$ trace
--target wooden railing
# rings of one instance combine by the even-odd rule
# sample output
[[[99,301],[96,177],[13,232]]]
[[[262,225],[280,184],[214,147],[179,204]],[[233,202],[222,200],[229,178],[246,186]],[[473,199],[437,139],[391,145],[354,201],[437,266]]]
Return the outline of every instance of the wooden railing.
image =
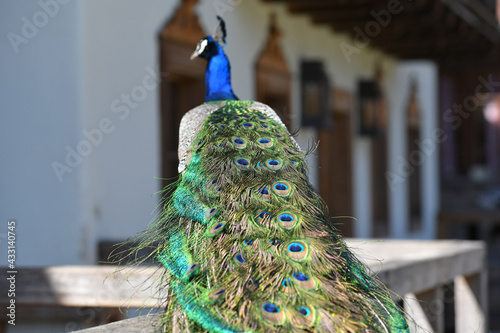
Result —
[[[447,302],[455,302],[455,328],[457,333],[487,332],[487,291],[485,257],[485,243],[478,241],[424,241],[386,240],[382,241],[350,239],[347,244],[391,290],[404,297],[405,310],[413,317],[412,332],[445,332],[444,309]],[[157,268],[144,267],[136,270],[126,269],[118,272],[116,266],[62,266],[43,268],[19,268],[16,277],[16,306],[21,307],[25,305],[35,306],[96,307],[159,307],[162,303],[154,296],[155,284],[161,273]],[[156,315],[143,317],[126,320],[81,331],[86,333],[107,332],[153,332]],[[0,278],[0,290],[8,290],[7,270],[3,269]],[[444,294],[443,287],[453,281],[454,291],[452,299]],[[0,304],[2,308],[9,300],[6,293],[0,294]]]

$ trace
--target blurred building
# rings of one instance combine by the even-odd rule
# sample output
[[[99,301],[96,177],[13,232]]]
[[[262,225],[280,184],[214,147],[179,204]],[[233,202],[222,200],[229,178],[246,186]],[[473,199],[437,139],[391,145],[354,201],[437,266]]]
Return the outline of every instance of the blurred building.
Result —
[[[176,176],[178,123],[185,112],[204,101],[204,61],[188,59],[200,37],[211,33],[217,23],[216,14],[225,17],[228,33],[226,51],[231,61],[234,92],[242,99],[255,99],[272,105],[296,134],[301,147],[312,151],[308,158],[311,182],[320,190],[340,231],[354,237],[425,238],[449,237],[488,238],[494,248],[499,240],[500,193],[499,182],[500,154],[500,71],[498,60],[499,35],[495,1],[463,0],[416,1],[378,0],[276,0],[254,1],[232,0],[84,0],[5,0],[0,3],[0,136],[1,144],[0,185],[0,218],[4,223],[0,235],[5,235],[8,219],[17,220],[18,266],[38,266],[72,264],[95,264],[107,253],[106,244],[126,239],[145,228],[152,218],[165,179]]]

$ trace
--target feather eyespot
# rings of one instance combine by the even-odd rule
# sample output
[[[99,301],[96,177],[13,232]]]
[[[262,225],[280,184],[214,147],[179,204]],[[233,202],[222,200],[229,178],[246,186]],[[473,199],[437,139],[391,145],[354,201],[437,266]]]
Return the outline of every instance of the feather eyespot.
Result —
[[[275,190],[280,191],[285,191],[289,188],[288,187],[286,184],[282,183],[278,183],[274,185]]]
[[[234,260],[240,265],[245,263],[245,260],[242,254],[239,253],[234,256]]]
[[[233,146],[237,149],[245,149],[247,146],[247,141],[245,139],[239,138],[233,138],[232,140]]]
[[[266,163],[267,168],[272,170],[275,171],[282,169],[283,163],[280,159],[269,159],[271,160],[267,160]]]
[[[305,248],[302,243],[291,243],[290,245],[289,243],[288,250],[289,252],[293,252],[295,253],[302,252],[306,249]]]
[[[270,193],[268,188],[264,187],[261,187],[257,189],[257,191],[262,199],[267,201],[268,200],[270,199]]]
[[[213,237],[221,233],[224,229],[226,222],[224,221],[213,224],[207,231],[207,236],[209,237]]]
[[[242,115],[242,117],[244,117],[248,119],[249,119],[252,117],[248,115]]]
[[[254,128],[254,124],[250,122],[246,122],[242,124],[243,128],[246,129],[250,129]]]
[[[263,210],[262,210],[257,213],[257,221],[262,224],[263,224],[268,221],[269,221],[271,217],[271,213],[267,211]]]
[[[217,207],[212,207],[214,208],[210,208],[207,212],[205,216],[205,219],[209,219],[216,214],[217,210]]]
[[[221,288],[213,290],[209,295],[209,298],[212,300],[216,300],[220,298],[225,296],[225,289]]]
[[[241,157],[237,157],[236,159],[235,157],[235,162],[237,167],[242,170],[248,170],[250,167],[250,161],[247,159]]]
[[[226,124],[221,124],[220,123],[219,128],[223,130],[228,127],[227,126]]]
[[[281,286],[282,285],[283,292],[290,294],[295,293],[295,290],[291,287],[291,283],[290,279],[287,278],[283,279]]]
[[[260,120],[267,121],[270,119],[264,116],[259,116],[258,119]]]
[[[291,192],[291,185],[289,182],[283,181],[279,181],[274,183],[272,188],[274,193],[279,196],[282,197],[286,197],[290,196]]]
[[[291,241],[286,247],[286,251],[289,257],[293,260],[299,262],[306,260],[309,253],[307,245],[303,242],[299,241]]]
[[[260,126],[262,130],[268,130],[269,128],[269,126],[265,124],[263,124]]]
[[[201,140],[199,141],[194,145],[194,149],[196,150],[202,146],[203,145],[203,141]]]
[[[272,313],[276,313],[280,312],[280,308],[279,307],[272,303],[271,303],[268,302],[263,305],[263,310],[266,312]]]
[[[296,308],[297,311],[304,316],[308,316],[311,312],[310,309],[304,306],[303,306],[299,308]]]
[[[254,244],[254,240],[250,239],[245,239],[244,242],[245,245],[248,246],[252,246]]]
[[[279,306],[271,302],[263,302],[261,305],[261,314],[264,319],[273,324],[281,324],[284,322],[285,318],[284,311],[281,310]]]
[[[192,276],[197,274],[199,271],[199,265],[198,263],[194,263],[190,265],[188,269],[184,275],[184,280],[189,280]]]
[[[282,241],[280,239],[276,238],[271,238],[268,240],[271,246],[275,246],[279,245]]]
[[[296,326],[300,328],[306,328],[312,326],[313,323],[314,325],[316,314],[315,316],[315,312],[313,308],[308,306],[301,306],[295,308],[296,312],[295,313],[291,318],[292,323]]]
[[[300,272],[295,272],[293,275],[294,278],[299,281],[308,281],[311,279],[308,276]]]
[[[232,119],[237,120],[241,119],[241,117],[234,115],[233,114]]]
[[[316,286],[315,280],[311,278],[307,275],[301,272],[294,272],[292,276],[295,283],[299,286],[305,289],[314,289]]]
[[[247,286],[247,288],[251,290],[254,290],[259,287],[260,283],[259,279],[257,279],[254,277],[253,277],[248,281]]]
[[[277,220],[278,218],[278,224],[284,229],[290,230],[291,229],[295,228],[298,224],[299,220],[297,215],[293,213],[289,212],[285,212],[278,215]]]
[[[293,222],[294,220],[294,216],[289,214],[283,214],[279,216],[279,220],[282,222]]]
[[[218,180],[216,179],[211,181],[206,185],[206,186],[209,195],[213,197],[217,197],[220,196],[222,188],[221,186],[217,186],[217,184]]]
[[[274,146],[274,141],[272,139],[268,138],[262,138],[257,141],[257,142],[260,147],[265,148],[270,148]]]
[[[233,147],[225,140],[220,140],[220,142],[214,144],[219,148],[219,150],[223,151],[227,151],[230,147]]]

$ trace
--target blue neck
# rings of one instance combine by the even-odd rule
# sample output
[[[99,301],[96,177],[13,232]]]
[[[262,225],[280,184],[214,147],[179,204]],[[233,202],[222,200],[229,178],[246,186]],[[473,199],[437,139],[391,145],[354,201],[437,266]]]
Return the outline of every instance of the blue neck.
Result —
[[[238,100],[233,91],[231,86],[230,65],[229,61],[223,50],[221,48],[218,54],[214,55],[208,61],[207,67],[205,75],[206,85],[205,102],[221,100]]]

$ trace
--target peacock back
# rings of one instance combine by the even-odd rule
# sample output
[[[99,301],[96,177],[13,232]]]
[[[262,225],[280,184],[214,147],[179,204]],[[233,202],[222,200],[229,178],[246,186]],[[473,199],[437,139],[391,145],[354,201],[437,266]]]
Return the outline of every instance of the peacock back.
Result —
[[[348,249],[335,228],[328,220],[327,209],[309,181],[304,160],[306,152],[302,151],[274,111],[264,104],[248,101],[229,100],[206,103],[186,114],[181,122],[179,179],[162,209],[162,216],[149,232],[153,239],[161,240],[154,254],[167,269],[169,294],[167,307],[163,320],[168,331],[182,332],[408,332],[408,327],[402,313],[379,282],[370,276],[364,267]]]

